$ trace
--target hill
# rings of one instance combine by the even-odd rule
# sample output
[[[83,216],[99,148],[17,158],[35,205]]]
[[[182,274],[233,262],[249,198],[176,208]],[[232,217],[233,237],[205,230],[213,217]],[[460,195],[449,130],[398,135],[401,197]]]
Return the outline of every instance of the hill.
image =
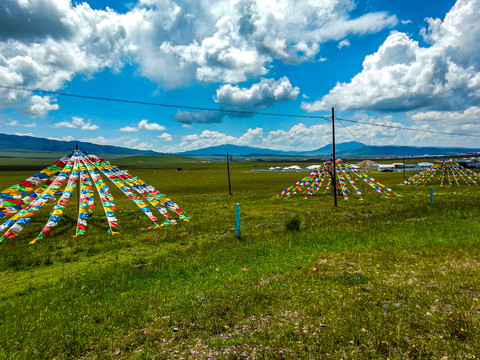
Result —
[[[306,151],[286,151],[247,146],[241,146],[230,144],[209,147],[172,154],[162,153],[150,150],[141,150],[109,145],[101,145],[79,141],[63,141],[27,136],[0,134],[0,152],[14,152],[31,153],[35,152],[68,153],[75,149],[77,143],[81,150],[98,154],[127,155],[172,155],[195,156],[224,156],[227,152],[232,155],[243,156],[329,156],[331,152],[331,143],[318,149]],[[361,157],[377,156],[376,157],[409,155],[414,156],[435,155],[433,156],[445,155],[464,154],[480,152],[480,148],[442,147],[387,146],[372,146],[353,141],[336,144],[336,152],[338,156]]]
[[[209,155],[225,155],[227,152],[232,155],[290,155],[293,153],[289,151],[284,151],[253,147],[247,146],[241,146],[229,144],[224,145],[215,146],[193,150],[177,153],[179,154],[188,156]]]
[[[401,156],[405,155],[414,156],[426,156],[430,155],[437,156],[445,155],[448,156],[458,154],[464,154],[480,152],[480,148],[442,147],[425,147],[403,146],[368,146],[366,145],[360,148],[337,152],[344,156],[362,156],[360,157],[369,156]]]
[[[336,154],[339,156],[348,156],[355,157],[376,156],[380,157],[387,156],[399,156],[408,155],[413,156],[436,155],[434,156],[445,155],[464,154],[480,152],[480,148],[442,147],[426,147],[404,146],[372,146],[356,142],[346,142],[336,144]],[[212,155],[225,155],[227,152],[232,155],[251,156],[271,155],[288,156],[327,156],[331,154],[331,143],[315,150],[307,151],[285,151],[245,146],[240,146],[228,144],[226,145],[214,146],[200,149],[177,153],[178,154],[189,156]]]
[[[107,145],[100,145],[87,142],[77,141],[64,141],[47,139],[28,136],[11,135],[5,134],[0,134],[0,151],[29,151],[36,152],[40,151],[49,152],[59,152],[68,153],[74,150],[77,143],[80,149],[91,153],[116,154],[131,155],[129,154],[158,155],[162,155],[162,153],[148,150],[147,151]]]

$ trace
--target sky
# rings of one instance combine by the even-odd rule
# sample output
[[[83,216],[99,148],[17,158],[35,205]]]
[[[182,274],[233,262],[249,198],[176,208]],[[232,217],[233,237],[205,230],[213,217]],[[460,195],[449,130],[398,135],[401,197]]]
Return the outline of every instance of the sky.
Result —
[[[2,0],[0,4],[0,133],[23,135],[70,141],[81,141],[172,153],[225,144],[298,151],[313,150],[331,143],[331,108],[338,118],[360,122],[336,121],[336,142],[357,141],[370,145],[449,146],[480,147],[480,0],[126,0]],[[125,103],[16,90],[11,87],[133,101]],[[186,109],[181,106],[211,109],[280,114],[288,116],[271,116]],[[175,105],[180,107],[152,106],[133,102]],[[428,131],[405,131],[394,127],[411,127]],[[437,132],[461,134],[469,136],[441,134]],[[368,124],[381,124],[393,127],[384,127]]]

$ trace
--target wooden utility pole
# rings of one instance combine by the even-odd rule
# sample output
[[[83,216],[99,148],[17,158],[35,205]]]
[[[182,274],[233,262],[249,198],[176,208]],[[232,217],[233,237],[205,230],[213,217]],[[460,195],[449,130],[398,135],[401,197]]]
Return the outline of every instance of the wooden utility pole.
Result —
[[[334,114],[334,107],[332,107],[332,151],[333,171],[333,177],[332,181],[334,198],[334,206],[337,207],[337,191],[336,170],[336,163],[335,142],[335,135]]]
[[[228,179],[229,191],[229,195],[232,195],[231,188],[230,174],[229,165],[229,155],[227,151],[227,169]]]

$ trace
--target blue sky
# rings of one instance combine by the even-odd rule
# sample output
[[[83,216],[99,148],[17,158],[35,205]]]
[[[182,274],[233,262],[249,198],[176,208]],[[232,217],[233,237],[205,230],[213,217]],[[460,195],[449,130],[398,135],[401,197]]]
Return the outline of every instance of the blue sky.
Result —
[[[0,5],[0,86],[20,87],[100,97],[208,108],[302,115],[328,116],[333,105],[339,118],[359,120],[363,123],[337,123],[337,141],[360,141],[371,145],[478,146],[478,137],[444,135],[425,132],[412,132],[366,124],[371,123],[480,136],[480,0],[439,1],[331,0],[312,1],[261,0],[136,0],[120,1],[4,0]],[[312,150],[330,143],[330,124],[324,120],[289,117],[243,116],[45,95],[0,88],[0,132],[66,140],[77,140],[165,152],[176,152],[223,144],[246,145],[283,150]]]

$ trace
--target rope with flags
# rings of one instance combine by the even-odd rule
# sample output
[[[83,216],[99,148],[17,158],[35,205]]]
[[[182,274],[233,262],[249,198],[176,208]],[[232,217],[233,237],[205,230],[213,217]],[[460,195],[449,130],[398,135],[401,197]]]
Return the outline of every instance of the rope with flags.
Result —
[[[455,160],[447,159],[442,160],[434,163],[430,168],[426,169],[403,181],[400,185],[404,186],[409,185],[425,185],[433,182],[437,174],[438,176],[437,180],[440,182],[441,187],[447,186],[449,187],[454,184],[459,185],[463,183],[468,185],[472,184],[477,185],[477,181],[480,181],[480,174],[472,171],[458,164]]]
[[[33,244],[50,235],[52,231],[60,222],[71,197],[78,185],[78,214],[76,230],[74,237],[87,234],[87,223],[95,207],[94,186],[98,194],[108,223],[108,233],[112,235],[118,234],[118,221],[115,215],[116,203],[102,175],[111,181],[148,216],[153,223],[153,229],[190,220],[184,210],[152,186],[122,170],[106,161],[86,152],[77,150],[19,183],[14,185],[0,193],[0,219],[7,218],[0,226],[1,242],[6,238],[14,238],[30,222],[30,218],[47,203],[55,199],[55,195],[61,195],[51,211],[47,222],[35,239],[29,243]],[[158,224],[158,219],[153,213],[149,205],[158,211],[165,219],[162,223]],[[141,195],[145,201],[138,197],[135,193]],[[61,189],[66,180],[65,188]]]
[[[332,185],[334,166],[333,160],[330,159],[303,178],[288,188],[276,195],[277,198],[284,197],[292,197],[300,193],[305,193],[305,199],[309,198],[321,189],[326,180],[325,192],[328,192],[333,185],[346,201],[349,198],[350,186],[361,201],[363,200],[362,193],[357,185],[356,181],[361,180],[367,185],[375,190],[384,198],[388,198],[391,196],[401,196],[388,187],[382,184],[373,178],[366,175],[352,166],[345,163],[341,159],[336,159],[335,164],[335,171],[337,183]]]

